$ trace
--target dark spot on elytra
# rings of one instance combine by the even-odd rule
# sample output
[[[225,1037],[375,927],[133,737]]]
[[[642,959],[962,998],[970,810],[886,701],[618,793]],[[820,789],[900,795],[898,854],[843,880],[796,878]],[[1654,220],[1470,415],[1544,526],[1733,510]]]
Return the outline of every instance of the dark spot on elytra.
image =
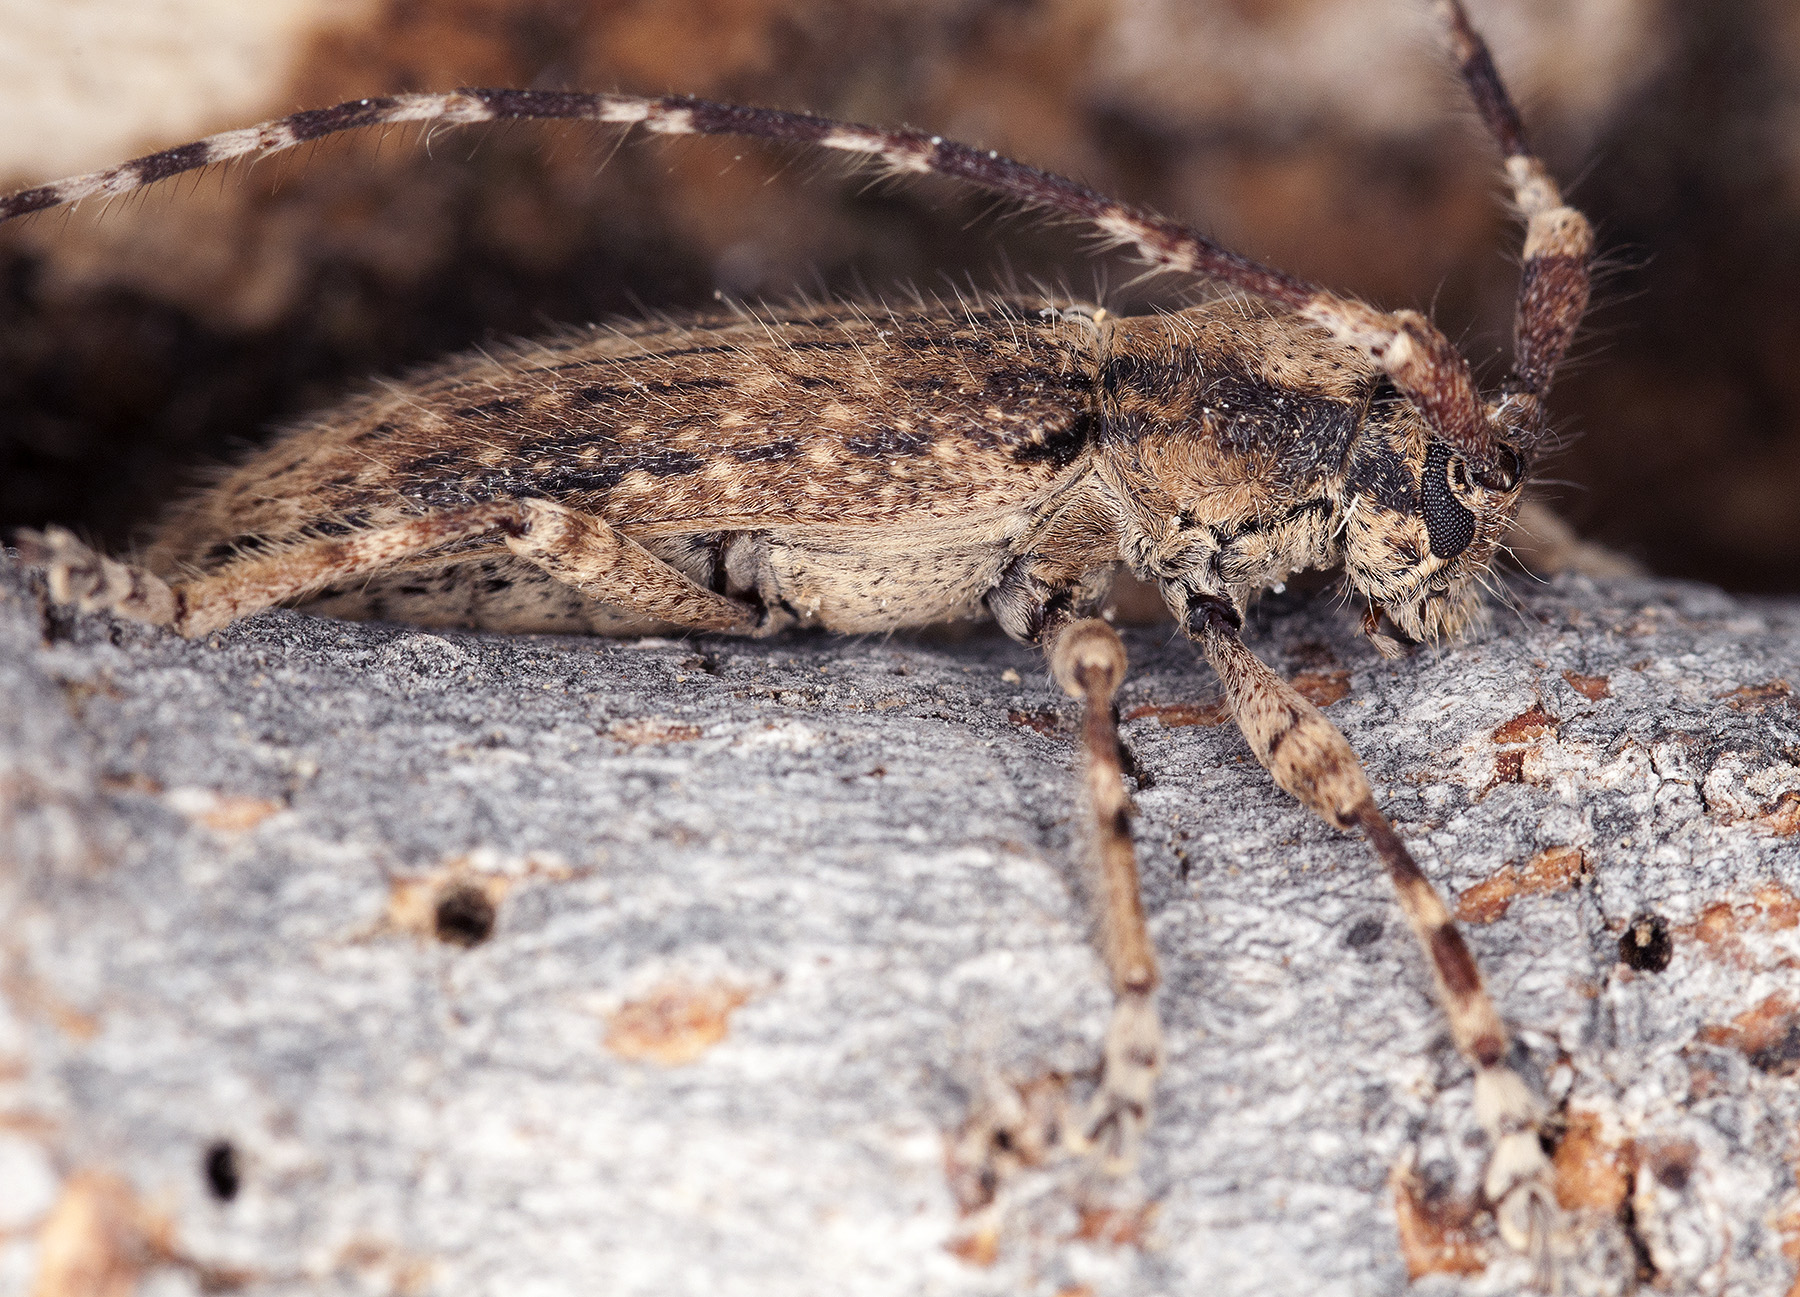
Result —
[[[523,403],[523,397],[499,398],[478,404],[459,408],[452,411],[453,417],[464,418],[487,418],[495,414],[508,413],[517,410]]]
[[[242,534],[212,543],[202,554],[202,563],[210,564],[221,563],[260,550],[266,541],[266,537],[259,534]]]
[[[396,473],[434,480],[440,476],[435,470],[461,465],[466,457],[462,450],[452,448],[417,457],[397,466]]]
[[[705,356],[736,353],[741,349],[733,344],[718,344],[636,353],[618,356],[598,357],[551,367],[558,370],[572,368],[587,368],[602,365],[631,365],[650,358],[663,360],[694,356]]]
[[[646,398],[663,398],[734,387],[734,380],[713,376],[697,375],[693,377],[653,382],[632,382],[613,384],[594,384],[577,390],[573,395],[575,401],[591,406],[621,401],[642,400]]]
[[[919,430],[882,427],[873,427],[845,439],[844,446],[850,454],[876,458],[900,458],[919,455],[937,440],[933,434]]]
[[[670,450],[640,456],[631,468],[645,471],[656,477],[671,477],[697,473],[705,467],[707,461],[703,456],[691,452]]]
[[[1093,435],[1097,421],[1090,411],[1083,410],[1065,424],[1039,429],[1032,440],[1017,444],[1012,451],[1013,461],[1022,464],[1043,463],[1057,469],[1067,467],[1086,450]]]
[[[585,493],[605,493],[616,487],[634,465],[615,461],[590,467],[567,467],[538,475],[530,485],[530,493],[539,496],[559,499]],[[511,494],[504,488],[509,475],[497,474],[491,484],[496,495]]]
[[[856,348],[860,349],[860,340],[848,338],[831,338],[827,339],[806,339],[784,340],[782,344],[787,350],[798,352],[803,351],[825,352],[830,351],[840,351]]]
[[[484,478],[484,484],[498,496],[525,494],[555,498],[590,492],[603,493],[616,488],[623,479],[634,471],[642,471],[659,478],[671,478],[699,473],[707,462],[705,457],[688,451],[666,450],[624,455],[590,467],[570,465],[533,473],[528,480],[513,488],[510,474],[496,473]]]
[[[802,453],[801,443],[795,438],[782,438],[756,445],[731,447],[727,452],[732,458],[742,463],[776,462],[795,458]]]
[[[396,425],[385,421],[357,433],[348,440],[350,445],[359,445],[371,440],[388,436],[396,431]]]
[[[1356,921],[1350,928],[1344,938],[1345,945],[1353,949],[1361,949],[1374,943],[1383,935],[1384,927],[1382,920],[1372,917],[1365,917]]]

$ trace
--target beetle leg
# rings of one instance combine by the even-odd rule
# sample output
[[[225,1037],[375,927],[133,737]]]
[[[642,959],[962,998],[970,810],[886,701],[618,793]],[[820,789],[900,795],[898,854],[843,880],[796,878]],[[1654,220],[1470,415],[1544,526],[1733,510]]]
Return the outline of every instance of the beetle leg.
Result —
[[[1508,1060],[1510,1038],[1464,940],[1441,899],[1379,808],[1353,750],[1329,719],[1242,644],[1236,612],[1222,601],[1199,599],[1192,604],[1188,628],[1221,680],[1242,734],[1276,783],[1337,828],[1360,827],[1387,871],[1412,930],[1431,963],[1454,1044],[1475,1070],[1476,1113],[1494,1147],[1483,1186],[1506,1244],[1530,1253],[1541,1269],[1548,1263],[1549,1235],[1556,1213],[1549,1163],[1539,1139],[1544,1114],[1542,1104]]]
[[[173,629],[187,637],[206,634],[244,616],[299,599],[332,584],[381,571],[444,546],[497,533],[510,550],[581,593],[610,604],[695,630],[755,633],[765,621],[756,607],[704,589],[602,520],[542,499],[498,501],[441,511],[332,538],[310,538],[277,551],[242,556],[205,575],[171,583],[144,570],[98,555],[64,529],[20,533],[18,544],[24,561],[47,569],[52,600],[88,611],[102,610]]]
[[[1115,1006],[1106,1039],[1101,1080],[1086,1122],[1086,1138],[1101,1149],[1110,1169],[1129,1167],[1146,1124],[1161,1056],[1161,1029],[1154,1002],[1158,976],[1155,953],[1146,927],[1130,825],[1131,808],[1125,788],[1113,701],[1126,669],[1126,654],[1117,633],[1097,618],[1074,619],[1066,614],[1051,619],[1042,636],[1053,677],[1066,692],[1084,703],[1082,739],[1087,800],[1092,814],[1101,949],[1113,983]]]
[[[173,589],[161,578],[144,569],[98,554],[64,528],[53,526],[42,532],[21,530],[14,541],[23,563],[45,569],[51,601],[58,605],[73,605],[81,612],[108,611],[127,618],[155,625],[172,625],[176,620],[180,607]]]
[[[544,499],[518,501],[519,521],[504,526],[507,546],[517,555],[591,598],[694,630],[752,634],[763,628],[766,620],[758,607],[704,588],[596,516],[572,510]]]

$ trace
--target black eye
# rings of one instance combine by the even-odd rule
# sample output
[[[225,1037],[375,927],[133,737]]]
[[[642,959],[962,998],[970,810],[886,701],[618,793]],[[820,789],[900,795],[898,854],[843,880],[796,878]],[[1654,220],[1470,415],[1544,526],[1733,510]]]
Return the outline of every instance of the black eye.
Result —
[[[1508,492],[1515,488],[1523,475],[1524,465],[1521,457],[1511,446],[1501,443],[1496,446],[1495,464],[1490,468],[1478,472],[1476,479],[1484,489],[1497,492]]]
[[[1462,458],[1455,457],[1447,445],[1440,442],[1431,446],[1426,459],[1421,485],[1422,510],[1432,554],[1442,559],[1452,559],[1472,542],[1476,528],[1475,516],[1458,497],[1451,484],[1453,472],[1463,472]],[[1458,484],[1461,489],[1467,490],[1466,475]]]

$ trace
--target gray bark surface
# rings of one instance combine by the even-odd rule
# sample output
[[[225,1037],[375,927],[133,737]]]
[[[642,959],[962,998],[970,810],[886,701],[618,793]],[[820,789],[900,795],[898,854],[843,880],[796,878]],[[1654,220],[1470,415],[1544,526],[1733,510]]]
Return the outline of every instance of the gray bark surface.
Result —
[[[1167,627],[1129,630],[1123,733],[1146,777],[1135,793],[1146,900],[1163,965],[1167,1054],[1156,1119],[1135,1178],[1101,1185],[1070,1160],[1020,1170],[985,1214],[961,1214],[946,1164],[970,1109],[1025,1089],[1085,1095],[1110,1006],[1082,900],[1072,703],[1027,651],[984,629],[960,639],[606,641],[499,637],[266,613],[196,643],[125,622],[46,611],[40,585],[0,560],[0,1292],[290,1293],[603,1294],[619,1297],[971,1294],[1391,1294],[1473,1294],[1517,1291],[1525,1269],[1501,1252],[1474,1196],[1486,1155],[1421,956],[1365,846],[1315,820],[1271,785],[1232,726],[1183,706],[1217,698],[1211,675]],[[1794,1276],[1800,1039],[1800,603],[1741,601],[1695,585],[1566,578],[1517,591],[1524,607],[1470,641],[1384,663],[1329,598],[1265,604],[1248,639],[1279,670],[1323,689],[1396,825],[1449,900],[1568,1133],[1557,1161],[1581,1240],[1566,1263],[1569,1292],[1626,1292],[1635,1271],[1678,1293],[1782,1294]],[[1621,936],[1652,914],[1669,937],[1666,968],[1622,963]]]

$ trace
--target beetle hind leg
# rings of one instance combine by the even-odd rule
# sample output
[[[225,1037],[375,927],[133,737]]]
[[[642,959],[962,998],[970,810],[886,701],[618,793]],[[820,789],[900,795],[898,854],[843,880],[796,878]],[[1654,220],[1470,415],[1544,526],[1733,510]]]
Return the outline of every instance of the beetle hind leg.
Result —
[[[1162,1053],[1162,1035],[1154,998],[1159,979],[1155,952],[1146,927],[1114,710],[1114,699],[1126,669],[1126,654],[1117,633],[1102,620],[1090,618],[1050,624],[1042,635],[1053,676],[1068,694],[1084,702],[1082,740],[1086,798],[1091,814],[1101,949],[1113,984],[1115,1004],[1105,1042],[1101,1079],[1083,1124],[1083,1138],[1109,1171],[1119,1172],[1131,1167],[1148,1120]]]
[[[148,570],[109,558],[93,550],[64,528],[53,526],[42,532],[22,530],[14,540],[21,559],[28,565],[44,569],[52,602],[84,612],[105,611],[152,625],[171,625],[177,618],[180,602],[169,584]]]
[[[387,571],[462,542],[496,537],[511,552],[582,595],[687,629],[756,635],[772,624],[759,607],[705,589],[600,519],[545,500],[515,498],[442,510],[333,537],[309,537],[275,550],[242,555],[205,574],[174,582],[98,554],[58,527],[18,537],[25,562],[46,568],[53,601],[87,611],[104,611],[170,628],[187,637],[201,636],[266,608],[297,602],[336,584]]]

